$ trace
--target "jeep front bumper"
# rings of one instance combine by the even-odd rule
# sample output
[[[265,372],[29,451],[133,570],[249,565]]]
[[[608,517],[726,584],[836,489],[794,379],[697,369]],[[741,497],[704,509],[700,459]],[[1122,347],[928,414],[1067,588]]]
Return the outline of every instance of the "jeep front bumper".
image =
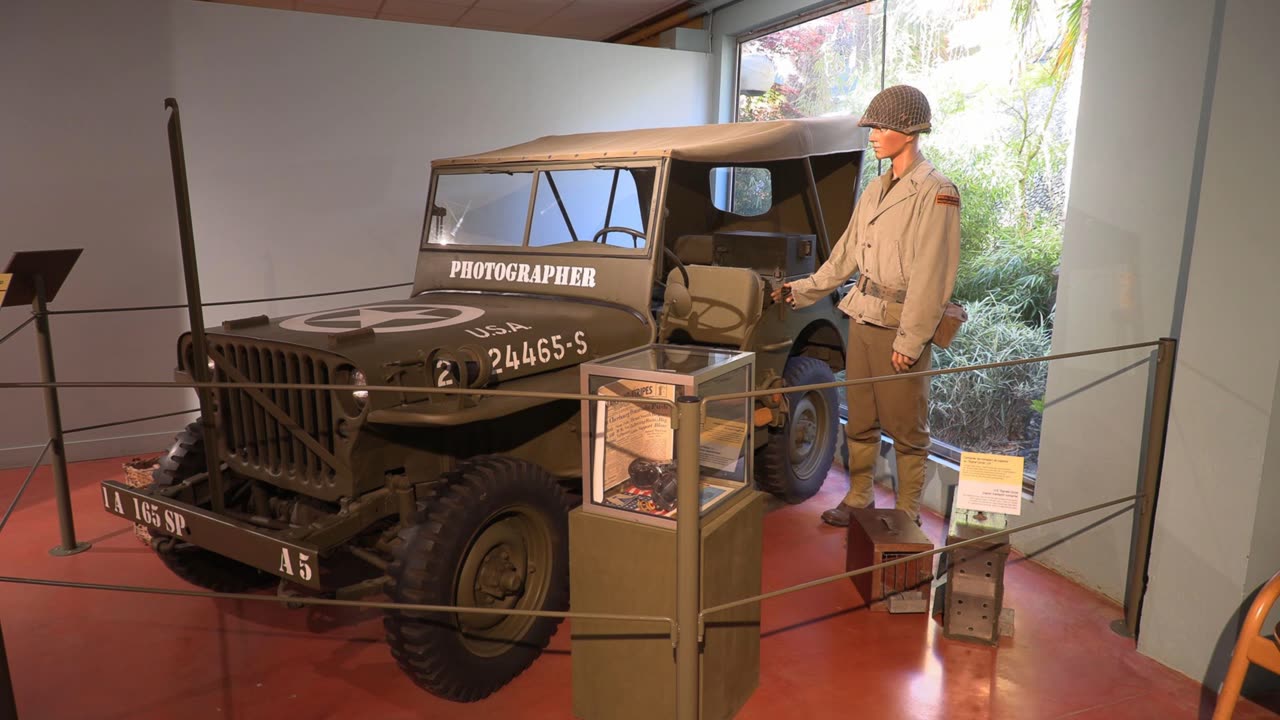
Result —
[[[100,486],[106,511],[163,534],[167,535],[307,587],[320,590],[319,552],[317,548],[281,539],[269,531],[169,498],[155,496],[115,481],[103,481]]]

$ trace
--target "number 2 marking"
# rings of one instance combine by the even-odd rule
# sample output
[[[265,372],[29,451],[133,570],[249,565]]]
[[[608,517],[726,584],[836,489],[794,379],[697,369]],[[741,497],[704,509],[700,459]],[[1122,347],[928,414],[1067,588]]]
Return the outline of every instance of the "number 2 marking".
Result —
[[[438,387],[445,387],[455,385],[454,379],[450,377],[450,371],[449,362],[440,359],[436,364],[436,369],[438,372],[436,383]]]

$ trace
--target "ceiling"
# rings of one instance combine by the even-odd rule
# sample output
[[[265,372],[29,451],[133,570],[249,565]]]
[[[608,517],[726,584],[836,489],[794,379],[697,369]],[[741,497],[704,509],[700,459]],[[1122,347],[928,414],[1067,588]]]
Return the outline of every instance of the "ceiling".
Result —
[[[386,20],[591,40],[608,40],[648,21],[662,17],[693,4],[682,0],[205,0],[213,2]]]

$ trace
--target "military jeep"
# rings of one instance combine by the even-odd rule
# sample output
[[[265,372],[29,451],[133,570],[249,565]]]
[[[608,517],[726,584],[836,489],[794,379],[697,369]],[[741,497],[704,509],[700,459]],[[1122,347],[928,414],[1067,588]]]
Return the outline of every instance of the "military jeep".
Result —
[[[179,435],[147,488],[133,489],[112,480],[101,483],[105,510],[150,527],[158,558],[182,579],[214,591],[237,592],[274,585],[285,600],[311,594],[345,598],[382,592],[399,602],[529,610],[568,608],[567,511],[578,502],[582,469],[580,401],[533,397],[424,393],[422,387],[576,393],[581,363],[651,343],[730,347],[757,353],[756,387],[779,389],[756,404],[756,483],[793,504],[816,494],[831,466],[839,430],[836,392],[786,393],[784,387],[832,381],[842,367],[845,325],[836,308],[840,292],[799,312],[771,299],[778,283],[809,274],[825,260],[852,214],[865,134],[847,117],[548,137],[492,152],[435,161],[412,291],[408,298],[275,319],[260,316],[229,321],[207,331],[208,357],[195,357],[190,332],[177,340],[177,378],[190,381],[196,363],[207,364],[215,382],[349,386],[345,389],[218,389],[211,408],[216,447],[195,422]],[[487,696],[524,670],[546,646],[559,620],[521,615],[389,612],[385,616],[386,637],[401,668],[421,686],[443,697],[467,702]],[[215,499],[206,463],[209,452],[217,459],[222,490]],[[361,386],[393,386],[404,390],[361,390]]]

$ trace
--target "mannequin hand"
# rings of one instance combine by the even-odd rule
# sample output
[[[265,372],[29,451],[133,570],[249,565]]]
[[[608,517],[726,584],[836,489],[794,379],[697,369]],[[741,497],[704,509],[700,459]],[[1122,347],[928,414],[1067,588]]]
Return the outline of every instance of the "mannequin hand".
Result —
[[[776,302],[781,302],[784,298],[791,307],[795,308],[795,299],[794,295],[791,291],[791,283],[784,283],[779,287],[774,289],[771,294],[772,299]]]
[[[896,372],[906,372],[916,362],[916,358],[909,357],[896,351],[893,351],[891,361]]]

